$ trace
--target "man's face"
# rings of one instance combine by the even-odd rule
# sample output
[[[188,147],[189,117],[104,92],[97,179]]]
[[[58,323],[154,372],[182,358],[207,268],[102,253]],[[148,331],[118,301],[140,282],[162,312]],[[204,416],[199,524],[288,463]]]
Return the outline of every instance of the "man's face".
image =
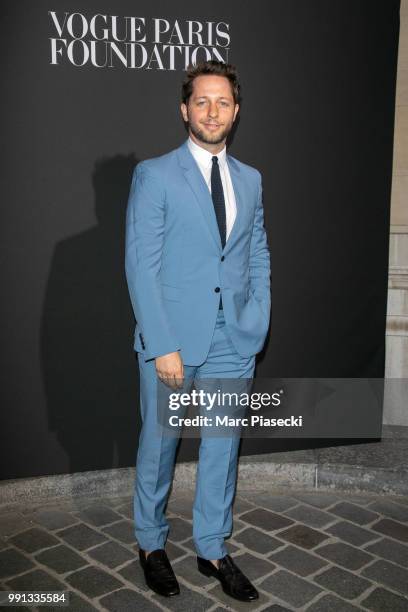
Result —
[[[188,105],[181,103],[181,110],[184,121],[188,122],[191,135],[198,143],[215,144],[223,143],[230,131],[239,109],[239,105],[235,104],[230,83],[227,77],[215,75],[200,75],[193,80],[193,91],[188,101]]]

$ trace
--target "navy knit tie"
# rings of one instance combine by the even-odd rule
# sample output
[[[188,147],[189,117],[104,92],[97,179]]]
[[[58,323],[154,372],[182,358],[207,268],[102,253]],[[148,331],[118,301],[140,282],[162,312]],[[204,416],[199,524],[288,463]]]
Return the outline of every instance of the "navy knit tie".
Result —
[[[224,248],[226,241],[226,218],[225,201],[217,155],[212,157],[211,186],[211,193],[221,239],[222,248]]]

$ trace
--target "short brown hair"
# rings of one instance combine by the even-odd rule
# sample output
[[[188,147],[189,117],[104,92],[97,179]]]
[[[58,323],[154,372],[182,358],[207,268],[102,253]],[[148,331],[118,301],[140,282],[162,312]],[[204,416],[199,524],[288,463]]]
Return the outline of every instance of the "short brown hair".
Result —
[[[214,60],[208,60],[197,64],[188,66],[185,78],[182,85],[182,102],[188,105],[188,101],[193,91],[193,82],[196,77],[203,75],[216,75],[226,77],[230,82],[235,104],[239,103],[241,99],[240,89],[241,89],[236,68],[234,65]]]

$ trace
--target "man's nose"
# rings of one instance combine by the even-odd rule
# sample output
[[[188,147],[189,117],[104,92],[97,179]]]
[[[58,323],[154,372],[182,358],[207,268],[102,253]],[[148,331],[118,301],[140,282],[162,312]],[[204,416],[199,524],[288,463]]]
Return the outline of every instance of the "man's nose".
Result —
[[[213,117],[217,116],[218,112],[218,108],[216,103],[211,103],[209,107],[209,116]]]

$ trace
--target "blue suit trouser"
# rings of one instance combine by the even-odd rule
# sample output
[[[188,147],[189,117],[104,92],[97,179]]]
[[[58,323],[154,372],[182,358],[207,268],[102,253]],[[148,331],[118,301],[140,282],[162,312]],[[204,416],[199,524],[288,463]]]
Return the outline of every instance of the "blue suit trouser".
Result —
[[[157,426],[157,377],[154,359],[147,361],[138,353],[140,380],[140,400],[142,425],[137,456],[134,501],[135,536],[141,548],[149,551],[164,547],[170,530],[164,512],[173,475],[175,458],[179,438],[159,433]],[[236,485],[238,453],[240,435],[215,436],[201,435],[193,512],[193,537],[197,554],[206,559],[219,559],[228,553],[223,540],[232,533],[232,506]],[[219,310],[207,359],[199,366],[184,365],[184,377],[193,379],[254,378],[255,356],[244,358],[237,353],[226,331],[223,310]]]

